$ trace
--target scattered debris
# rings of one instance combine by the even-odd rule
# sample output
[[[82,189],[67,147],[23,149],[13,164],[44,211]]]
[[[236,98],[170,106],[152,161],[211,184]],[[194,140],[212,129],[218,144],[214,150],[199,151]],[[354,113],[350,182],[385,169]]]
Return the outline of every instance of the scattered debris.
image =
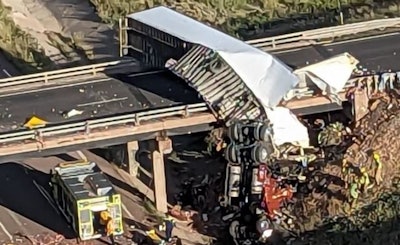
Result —
[[[78,110],[74,109],[71,110],[66,112],[64,112],[63,111],[62,116],[67,119],[69,118],[83,114],[83,111]]]
[[[48,122],[36,116],[33,116],[25,122],[24,127],[29,128],[27,129],[32,129],[41,127],[45,127],[48,123]]]

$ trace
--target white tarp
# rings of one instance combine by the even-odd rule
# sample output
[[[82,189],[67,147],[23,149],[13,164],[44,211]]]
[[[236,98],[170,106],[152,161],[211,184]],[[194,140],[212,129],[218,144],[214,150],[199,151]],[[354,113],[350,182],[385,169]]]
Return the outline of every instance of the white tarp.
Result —
[[[294,73],[300,77],[305,75],[309,78],[323,91],[328,91],[332,93],[337,93],[341,91],[344,87],[347,82],[350,78],[359,61],[354,57],[348,53],[343,53],[343,54],[335,56],[326,60],[295,70]]]
[[[132,14],[127,17],[138,21],[190,43],[198,44],[211,49],[218,53],[233,69],[264,106],[271,107],[277,106],[285,94],[297,84],[298,80],[297,76],[292,73],[292,70],[275,57],[226,34],[184,15],[165,7],[157,7]]]
[[[275,107],[274,109],[266,108],[266,112],[268,117],[272,124],[273,136],[274,143],[278,146],[282,145],[286,143],[290,143],[294,145],[298,145],[304,147],[309,147],[309,139],[308,130],[288,108],[282,107]]]

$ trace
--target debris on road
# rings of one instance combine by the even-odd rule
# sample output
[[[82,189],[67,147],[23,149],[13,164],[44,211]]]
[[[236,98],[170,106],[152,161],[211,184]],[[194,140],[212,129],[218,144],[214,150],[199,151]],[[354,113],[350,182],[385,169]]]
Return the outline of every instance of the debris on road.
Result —
[[[29,128],[27,129],[32,129],[41,127],[45,127],[48,123],[48,122],[36,116],[33,116],[25,122],[24,127]]]
[[[75,242],[67,241],[63,236],[59,234],[55,234],[45,233],[33,235],[25,235],[23,234],[19,233],[14,236],[16,241],[18,240],[22,244],[44,245],[72,245],[77,243]]]
[[[66,112],[64,112],[63,111],[62,116],[67,119],[69,118],[83,114],[83,111],[74,109],[71,110]]]

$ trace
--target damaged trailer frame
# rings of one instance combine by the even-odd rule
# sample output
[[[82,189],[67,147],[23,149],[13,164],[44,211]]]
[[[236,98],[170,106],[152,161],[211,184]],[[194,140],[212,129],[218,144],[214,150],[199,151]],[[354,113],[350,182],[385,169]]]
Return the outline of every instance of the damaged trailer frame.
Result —
[[[276,106],[287,92],[298,83],[297,77],[293,74],[291,69],[273,56],[249,45],[239,40],[184,15],[165,7],[158,7],[128,15],[125,20],[126,27],[120,27],[124,30],[121,35],[125,44],[123,54],[137,58],[145,65],[160,68],[168,68],[178,76],[182,78],[199,93],[208,104],[216,116],[228,125],[234,120],[240,119],[247,120],[266,120],[264,106],[271,107]]]
[[[292,142],[296,144],[307,145],[308,139],[307,129],[298,120],[290,110],[282,108],[281,104],[290,98],[302,96],[301,90],[311,94],[307,89],[316,87],[327,100],[333,103],[325,109],[332,110],[341,109],[341,97],[338,93],[348,80],[358,61],[348,53],[343,54],[307,67],[294,71],[274,56],[258,49],[237,39],[184,15],[165,7],[157,7],[131,14],[126,17],[124,23],[120,22],[121,55],[132,56],[141,61],[143,65],[155,68],[167,68],[183,79],[196,90],[209,106],[215,116],[228,126],[239,120],[254,120],[264,122],[268,124],[272,117],[279,121],[272,122],[274,129],[274,135],[279,141]],[[336,82],[325,74],[341,74]],[[282,122],[279,118],[285,116],[286,127],[276,126]],[[318,105],[314,110],[321,110]]]

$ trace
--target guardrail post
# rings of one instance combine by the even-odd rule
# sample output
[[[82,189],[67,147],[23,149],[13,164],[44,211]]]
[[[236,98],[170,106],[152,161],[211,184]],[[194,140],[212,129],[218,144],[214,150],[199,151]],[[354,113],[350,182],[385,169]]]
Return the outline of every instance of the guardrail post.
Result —
[[[48,75],[46,72],[44,75],[44,82],[47,83],[48,83]]]
[[[190,116],[190,113],[188,105],[185,106],[184,117],[186,117]]]
[[[140,117],[138,113],[136,114],[135,115],[135,125],[140,125]]]
[[[96,72],[96,67],[94,66],[92,66],[93,76],[96,76],[97,70]]]
[[[42,132],[39,130],[38,130],[34,132],[34,138],[37,144],[37,149],[39,153],[44,147],[44,141]]]
[[[90,129],[90,125],[89,121],[86,121],[85,124],[85,134],[88,135],[89,135],[91,130]]]

